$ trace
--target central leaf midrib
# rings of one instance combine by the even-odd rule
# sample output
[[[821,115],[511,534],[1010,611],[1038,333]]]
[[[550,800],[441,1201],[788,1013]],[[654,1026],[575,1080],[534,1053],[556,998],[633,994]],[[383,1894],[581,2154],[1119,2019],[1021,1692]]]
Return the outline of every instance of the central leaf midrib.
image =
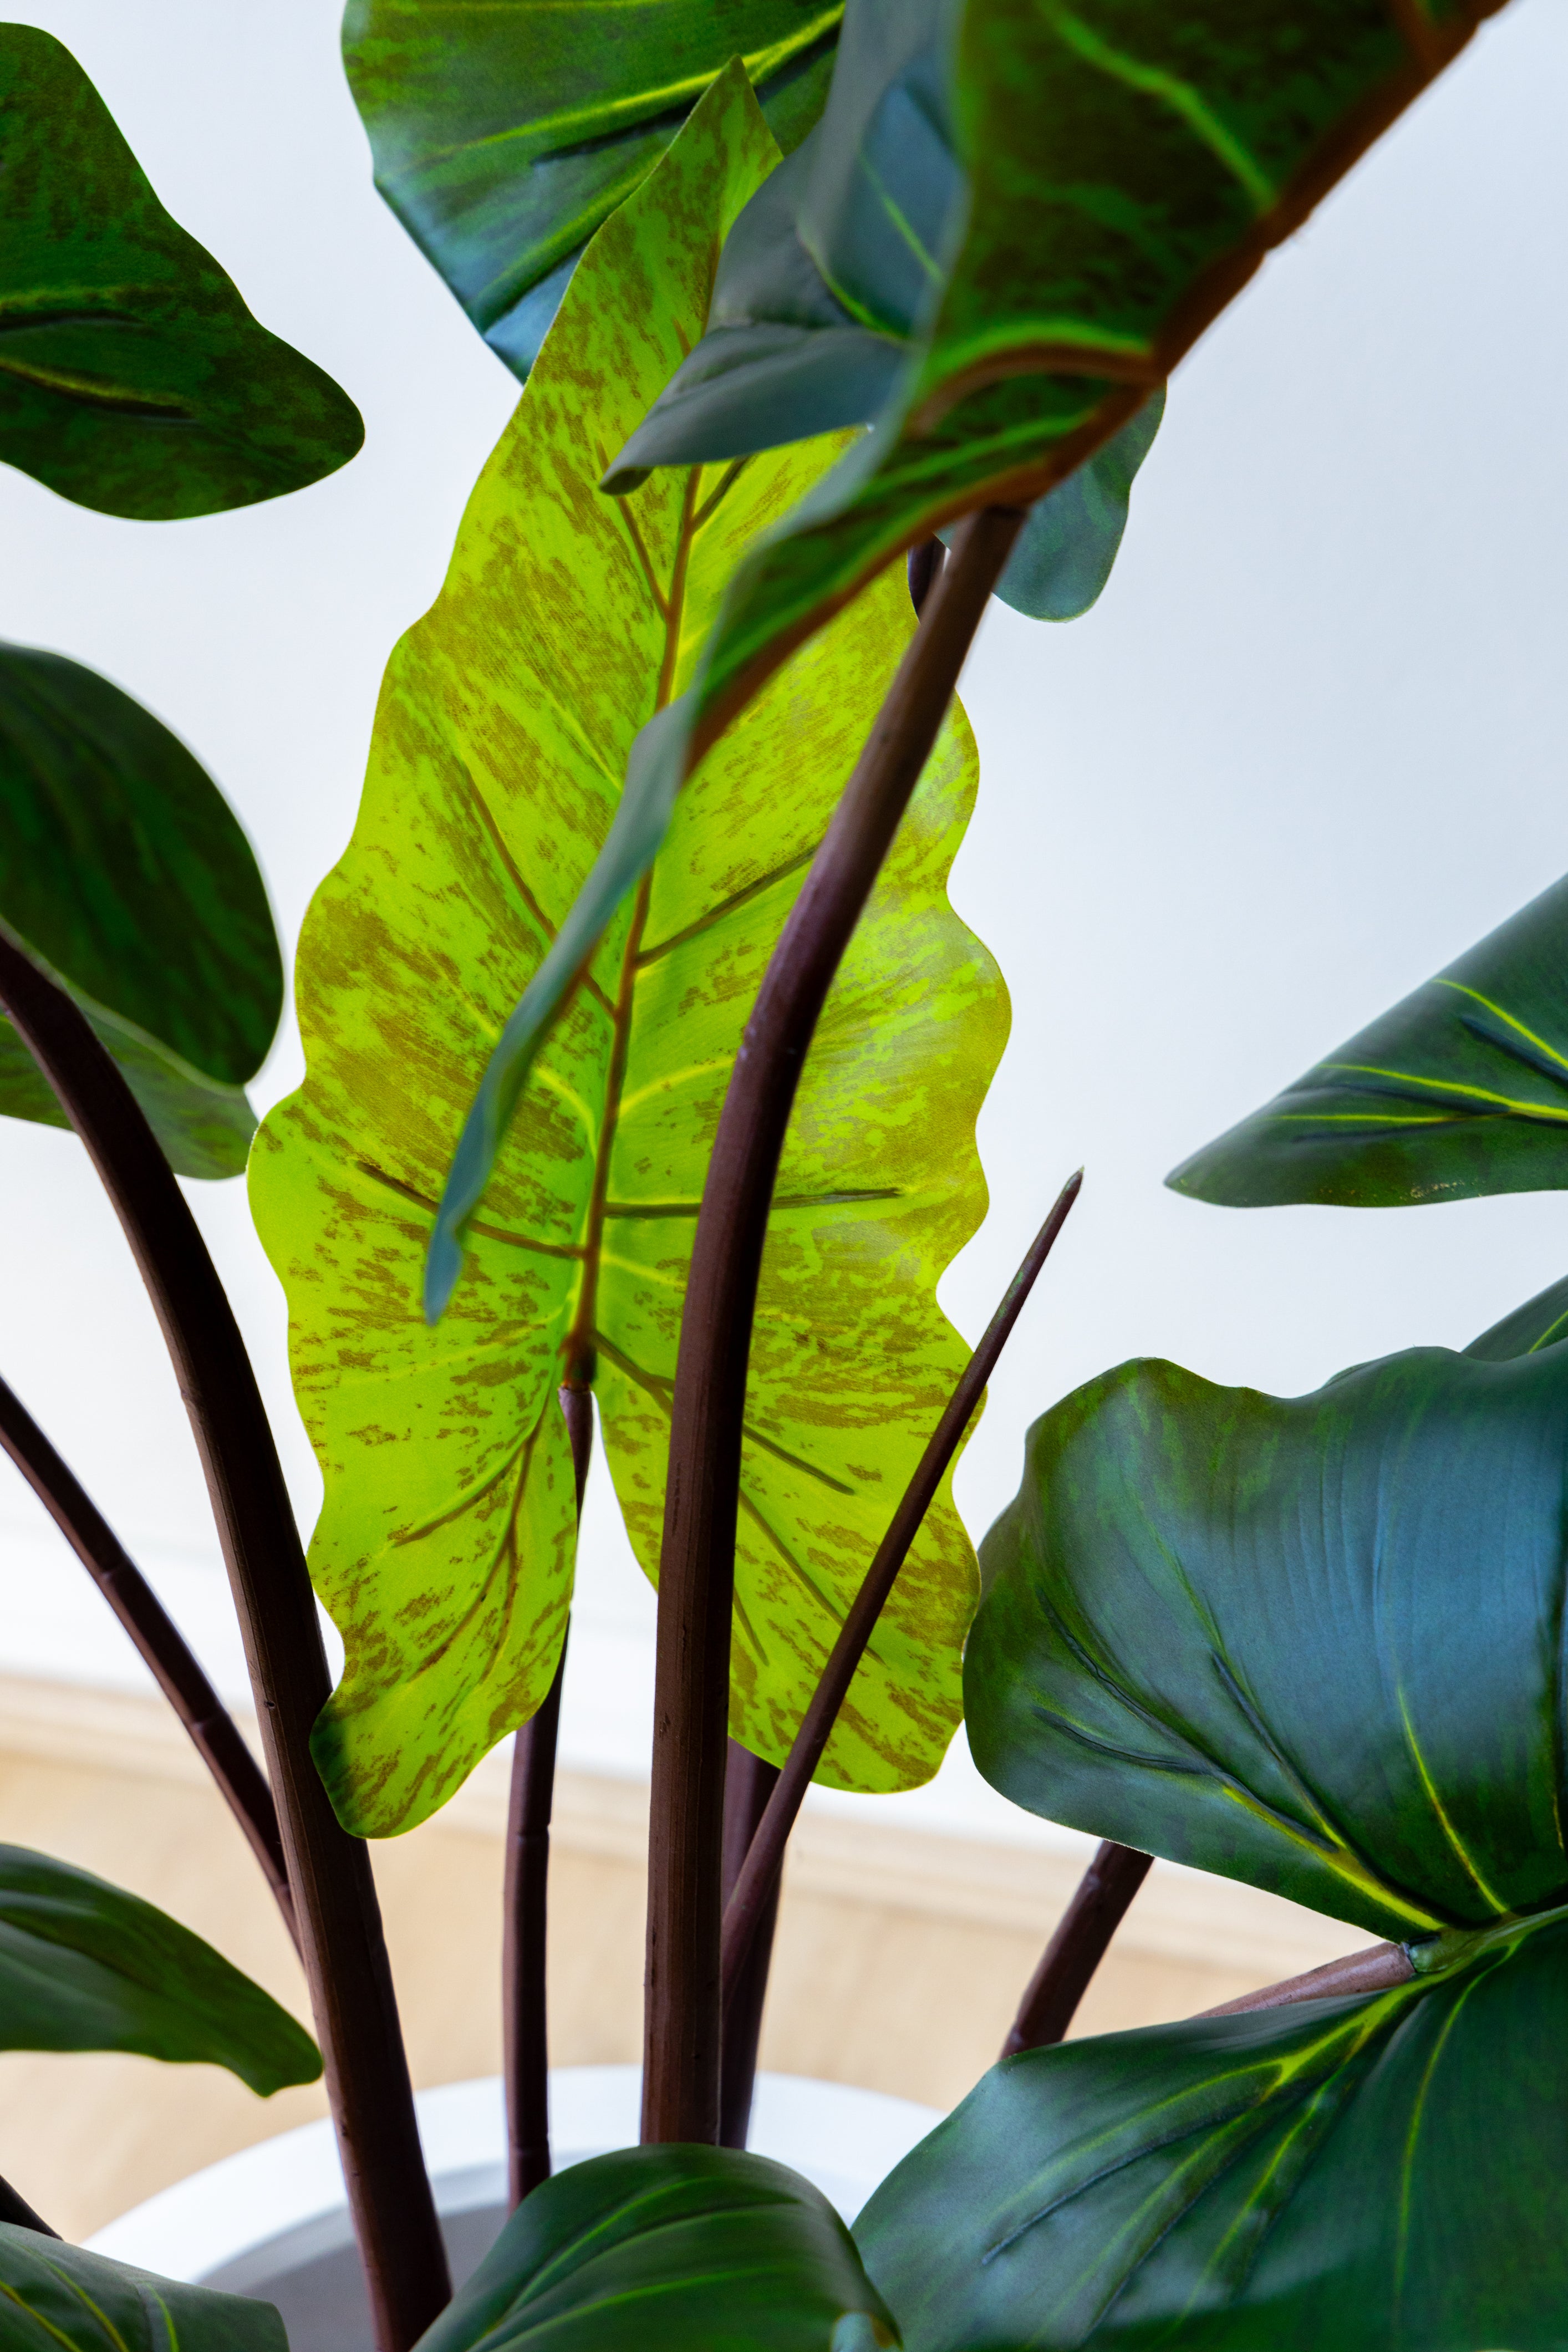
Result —
[[[598,1137],[583,1248],[584,1268],[575,1314],[564,1345],[564,1384],[589,1388],[594,1381],[597,1297],[611,1160],[628,1061],[639,952],[647,918],[653,877],[650,870],[639,885],[621,959],[603,1116]],[[629,499],[624,509],[643,561],[647,588],[664,625],[665,640],[654,699],[655,713],[668,706],[674,689],[698,491],[703,467],[700,464],[688,470],[668,593],[660,593],[647,558]]]

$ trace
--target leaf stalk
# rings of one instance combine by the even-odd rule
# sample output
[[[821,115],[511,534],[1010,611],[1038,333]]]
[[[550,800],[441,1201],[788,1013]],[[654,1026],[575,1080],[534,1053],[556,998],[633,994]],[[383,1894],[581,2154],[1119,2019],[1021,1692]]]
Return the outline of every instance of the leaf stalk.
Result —
[[[184,1728],[252,1848],[297,1949],[299,1937],[276,1809],[270,1790],[246,1741],[172,1620],[74,1475],[10,1387],[0,1379],[0,1444],[30,1486],[95,1582]]]
[[[367,1849],[339,1824],[310,1751],[310,1731],[331,1691],[314,1595],[270,1429],[235,1317],[189,1206],[125,1079],[71,1000],[0,933],[0,999],[83,1144],[116,1212],[157,1316],[195,1436],[244,1641],[350,2205],[365,2269],[378,2352],[406,2352],[450,2298],[449,2273],[416,2125],[412,2089]]]
[[[938,582],[773,952],[731,1074],[706,1177],[682,1312],[659,1581],[651,1804],[642,2135],[645,2140],[715,2144],[720,2127],[721,1841],[734,1551],[747,1365],[759,1271],[783,1141],[808,1045],[833,978],[937,736],[974,634],[1024,517],[995,508],[974,515]]]
[[[549,1691],[538,1710],[514,1735],[503,1895],[503,2074],[508,2131],[509,2204],[513,2208],[552,2174],[548,2096],[547,1907],[551,1822],[568,1631]],[[591,1394],[587,1390],[563,1384],[557,1392],[572,1450],[577,1517],[580,1520],[592,1453],[594,1422]]]
[[[1064,1185],[954,1388],[850,1609],[804,1717],[726,1906],[722,1921],[721,1966],[726,2037],[754,1938],[777,1895],[786,1843],[878,1619],[1039,1273],[1082,1187],[1081,1169]]]

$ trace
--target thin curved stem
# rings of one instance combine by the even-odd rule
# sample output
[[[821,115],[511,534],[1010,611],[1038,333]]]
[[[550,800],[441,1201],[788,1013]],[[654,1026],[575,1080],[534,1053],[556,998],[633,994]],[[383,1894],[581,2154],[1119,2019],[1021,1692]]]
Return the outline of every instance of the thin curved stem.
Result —
[[[747,1957],[722,2014],[720,2145],[742,2149],[747,2144],[760,2040],[782,1881],[776,1874],[750,1938]],[[727,1758],[721,1868],[725,1913],[780,1774],[780,1769],[731,1739]]]
[[[299,1939],[275,1804],[269,1788],[249,1748],[172,1620],[69,1468],[8,1385],[0,1379],[0,1443],[93,1579],[184,1727],[253,1850],[296,1947]]]
[[[1007,509],[975,514],[933,587],[915,635],[773,951],[732,1070],[706,1177],[685,1295],[675,1392],[659,1582],[650,1829],[643,2120],[644,2140],[715,2143],[719,2130],[721,1855],[734,1550],[747,1366],[757,1283],[776,1171],[801,1070],[827,991],[937,736],[968,649],[1024,518]]]
[[[1415,1972],[1405,1947],[1384,1942],[1198,2013],[1208,2018],[1282,2007],[1310,1999],[1342,1997],[1384,1990],[1413,1980]]]
[[[508,2126],[509,2201],[514,2207],[552,2173],[548,2099],[547,1906],[550,1836],[566,1638],[547,1697],[514,1736],[503,1894],[503,2075]],[[558,1394],[568,1430],[574,1467],[576,1511],[580,1518],[592,1454],[594,1409],[589,1391],[563,1384]]]
[[[379,2352],[406,2352],[450,2298],[449,2272],[419,2143],[408,2071],[367,1848],[340,1827],[310,1755],[310,1732],[331,1690],[313,1593],[270,1429],[234,1316],[192,1213],[126,1081],[73,1002],[0,932],[0,999],[79,1137],[113,1205],[157,1315],[196,1440],[239,1620],[284,1850],[349,2200],[363,2259]]]
[[[804,1717],[725,1907],[722,1923],[721,1962],[725,2032],[744,1979],[751,1945],[777,1893],[787,1841],[876,1622],[1039,1273],[1082,1187],[1081,1169],[1064,1185],[954,1388],[850,1609]]]
[[[1111,1842],[1101,1843],[1049,1941],[1026,1990],[1000,2054],[1002,2059],[1062,2041],[1083,1995],[1152,1864],[1152,1856]]]

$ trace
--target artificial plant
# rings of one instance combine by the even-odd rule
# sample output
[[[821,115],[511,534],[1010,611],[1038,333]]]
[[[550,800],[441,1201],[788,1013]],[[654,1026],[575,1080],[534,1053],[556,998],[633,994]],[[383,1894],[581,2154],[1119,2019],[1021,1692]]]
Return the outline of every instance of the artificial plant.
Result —
[[[1431,0],[1196,0],[1173,15],[1137,0],[849,0],[848,6],[646,0],[626,11],[354,0],[345,49],[384,192],[524,392],[468,509],[443,593],[388,668],[359,827],[308,919],[299,974],[307,1082],[268,1118],[249,1163],[258,1223],[289,1294],[296,1383],[328,1482],[311,1565],[349,1646],[344,1682],[329,1695],[310,1588],[253,1379],[157,1132],[99,1034],[92,1004],[133,1020],[134,980],[0,938],[0,999],[54,1098],[89,1147],[152,1288],[203,1448],[264,1726],[277,1827],[256,1837],[299,1934],[382,2352],[644,2341],[811,2347],[1377,2343],[1431,2352],[1562,2344],[1556,2077],[1526,2056],[1552,2043],[1565,1873],[1556,1822],[1563,1382],[1544,1317],[1460,1360],[1423,1349],[1287,1403],[1138,1366],[1095,1382],[1038,1424],[1019,1497],[983,1548],[984,1603],[946,1481],[992,1366],[1072,1202],[1068,1183],[969,1363],[933,1305],[936,1278],[983,1211],[972,1128],[1005,1021],[998,978],[944,898],[975,780],[954,684],[993,592],[1041,618],[1072,618],[1105,584],[1172,369],[1206,324],[1489,13]],[[882,2189],[851,2239],[810,2186],[742,2149],[778,1865],[809,1780],[892,1789],[930,1774],[957,1719],[960,1657],[972,1743],[999,1788],[1106,1841],[1024,2000],[1005,2062]],[[642,2147],[549,2179],[542,1965],[550,1797],[574,1538],[596,1414],[635,1547],[659,1587]],[[513,2215],[475,2279],[451,2301],[361,1840],[410,1826],[516,1726],[504,1943]],[[1384,1937],[1363,1956],[1208,2021],[1058,2047],[1078,1994],[1155,1851],[1287,1889]],[[1460,1055],[1415,1016],[1377,1056],[1384,1139],[1392,1068],[1473,1108],[1475,1054],[1552,1060],[1549,1024],[1470,971]],[[34,1444],[32,1475],[68,1529],[89,1525],[65,1469]],[[1315,1093],[1313,1181],[1358,1132]],[[1466,1171],[1514,1149],[1495,1086]]]

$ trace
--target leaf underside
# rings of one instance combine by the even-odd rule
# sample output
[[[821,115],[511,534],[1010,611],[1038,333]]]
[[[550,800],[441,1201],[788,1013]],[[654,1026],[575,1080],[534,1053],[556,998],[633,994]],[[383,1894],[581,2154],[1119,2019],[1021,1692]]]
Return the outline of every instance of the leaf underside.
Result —
[[[74,502],[116,515],[157,520],[206,514],[286,494],[331,473],[354,455],[363,437],[358,410],[327,374],[256,322],[218,264],[165,213],[100,96],[69,51],[44,30],[11,24],[0,27],[0,109],[5,159],[5,236],[0,266],[0,457]]]
[[[283,2324],[272,2305],[158,2277],[18,2226],[0,2222],[0,2343],[19,2352],[289,2352]]]
[[[307,1085],[263,1125],[250,1175],[258,1230],[289,1295],[295,1384],[328,1486],[311,1569],[349,1656],[316,1750],[342,1819],[360,1833],[386,1834],[426,1816],[545,1694],[559,1651],[574,1549],[571,1469],[555,1391],[563,1376],[593,1377],[611,1467],[638,1559],[656,1570],[679,1309],[706,1159],[740,1034],[769,952],[913,626],[907,596],[889,582],[786,670],[689,786],[651,878],[612,929],[528,1073],[446,1318],[431,1329],[419,1314],[419,1271],[453,1141],[496,1038],[606,837],[627,747],[653,707],[679,688],[740,550],[831,460],[820,445],[760,457],[743,468],[660,474],[627,501],[599,494],[600,438],[639,414],[705,316],[719,236],[777,156],[742,75],[713,89],[654,175],[589,249],[517,413],[474,495],[442,598],[393,656],[354,843],[311,909],[299,959]],[[933,1301],[936,1278],[984,1213],[973,1121],[1005,1034],[1005,999],[991,960],[950,910],[944,884],[975,790],[973,743],[952,715],[825,1012],[805,1071],[769,1228],[749,1394],[734,1627],[731,1728],[758,1754],[783,1755],[841,1619],[966,1354]],[[853,1787],[905,1787],[934,1771],[959,1717],[958,1656],[973,1599],[973,1559],[945,1491],[927,1521],[829,1748],[823,1777]]]
[[[1166,1181],[1178,1192],[1228,1205],[1247,1206],[1304,1202],[1376,1208],[1568,1185],[1568,878],[1557,883],[1268,1105],[1184,1162]]]
[[[866,2277],[849,2234],[821,2192],[780,2164],[744,2152],[703,2147],[649,2145],[577,2163],[542,2184],[512,2213],[491,2252],[421,2342],[421,2352],[507,2352],[546,2343],[552,2352],[621,2352],[632,2341],[644,2352],[690,2352],[695,2346],[730,2352],[828,2352],[844,2318],[861,2314],[873,2325],[857,2340],[870,2347],[896,2341],[885,2307]]]
[[[609,12],[593,0],[563,0],[543,13],[529,0],[499,0],[480,10],[443,0],[349,0],[342,37],[349,82],[370,139],[379,191],[498,356],[525,379],[586,242],[655,166],[700,94],[738,54],[750,68],[770,128],[785,151],[796,145],[816,117],[826,91],[843,0],[735,0],[717,10],[706,0],[634,0]]]
[[[141,1899],[71,1865],[19,1847],[0,1845],[0,2048],[45,2051],[125,2051],[173,2063],[205,2063],[226,2067],[262,2097],[286,2085],[315,2081],[322,2067],[310,2037],[272,1998],[187,1929]]]
[[[706,331],[609,470],[605,487],[621,493],[659,464],[724,461],[821,432],[874,422],[921,358],[921,332],[941,284],[966,195],[949,116],[952,10],[947,0],[850,0],[825,118],[794,155],[779,165],[738,218],[721,257]],[[1003,602],[1034,618],[1065,622],[1089,610],[1105,586],[1126,525],[1130,488],[1163,412],[1163,387],[1112,440],[1033,509],[994,592]]]
[[[1238,12],[1233,0],[1205,0],[1174,12],[1146,0],[968,0],[959,34],[955,113],[971,198],[966,229],[916,372],[902,383],[869,436],[737,573],[679,718],[645,751],[667,796],[783,660],[905,549],[977,507],[1031,505],[1064,481],[1131,419],[1273,247],[1291,233],[1352,162],[1457,53],[1491,6],[1434,6],[1405,0],[1270,0]]]
[[[1065,2043],[1005,2062],[882,2184],[855,2230],[869,2273],[895,2312],[908,2352],[1016,2352],[1016,2347],[1114,2347],[1123,2352],[1560,2352],[1568,2336],[1568,1923],[1542,1923],[1469,1966],[1362,2000],[1328,2000]]]

